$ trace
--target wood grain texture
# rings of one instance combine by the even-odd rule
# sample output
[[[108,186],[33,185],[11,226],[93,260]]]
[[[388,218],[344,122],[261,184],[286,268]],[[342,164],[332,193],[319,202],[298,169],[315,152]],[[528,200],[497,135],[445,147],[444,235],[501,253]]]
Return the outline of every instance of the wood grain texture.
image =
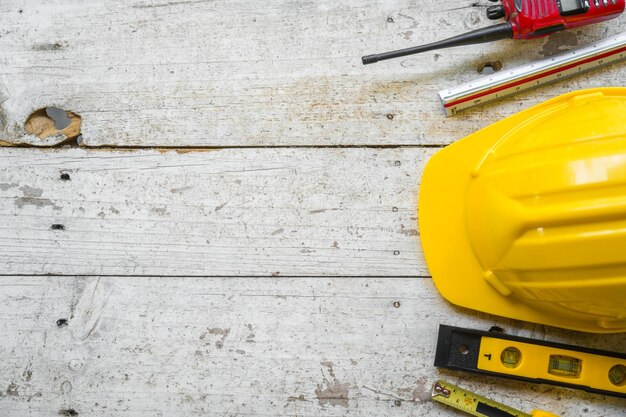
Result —
[[[420,177],[425,161],[437,150],[420,145],[445,145],[518,110],[573,89],[620,83],[626,70],[618,65],[446,120],[436,94],[441,89],[477,78],[477,68],[489,61],[501,61],[505,69],[619,32],[624,19],[531,42],[508,42],[447,50],[367,67],[360,65],[361,55],[420,44],[488,25],[483,13],[488,4],[463,0],[259,1],[223,0],[4,0],[0,4],[0,144],[50,146],[67,141],[61,133],[42,139],[26,133],[24,124],[33,112],[53,105],[81,116],[81,146],[159,148],[150,150],[36,149],[0,148],[0,417],[111,416],[457,416],[455,412],[429,401],[430,384],[441,377],[520,409],[544,408],[564,417],[617,417],[625,414],[623,401],[585,393],[441,371],[432,367],[438,323],[485,329],[495,324],[515,334],[623,352],[626,335],[586,335],[483,315],[448,305],[436,292],[421,254],[416,211]],[[192,147],[233,149],[190,151]]]
[[[537,337],[607,349],[623,349],[625,335],[594,336],[523,324],[452,308],[438,296],[430,279],[326,278],[290,279],[126,277],[7,277],[0,277],[0,376],[0,416],[53,417],[74,410],[78,416],[344,416],[455,416],[459,414],[429,400],[429,388],[435,379],[444,378],[526,411],[541,407],[562,416],[613,417],[624,415],[624,401],[549,386],[540,386],[442,371],[432,366],[439,322],[486,329],[497,324],[512,334]]]
[[[417,228],[417,202],[418,184],[424,161],[436,150],[420,148],[370,149],[229,149],[207,152],[180,153],[172,151],[91,151],[79,149],[40,150],[2,148],[0,152],[0,261],[6,274],[79,274],[243,276],[428,276],[422,257]]]
[[[46,146],[65,141],[63,134],[42,139],[25,133],[24,124],[31,112],[52,105],[77,113],[82,119],[83,145],[202,147],[238,146],[448,144],[516,111],[574,89],[619,84],[626,75],[626,67],[618,65],[448,119],[444,117],[436,92],[478,78],[477,69],[486,62],[501,61],[505,69],[622,31],[622,19],[534,41],[508,41],[474,47],[450,49],[365,67],[359,62],[362,55],[416,45],[493,24],[483,15],[488,4],[465,0],[308,1],[276,0],[257,2],[234,0],[197,1],[145,0],[83,1],[77,0],[7,0],[0,4],[2,27],[0,34],[0,141]]]

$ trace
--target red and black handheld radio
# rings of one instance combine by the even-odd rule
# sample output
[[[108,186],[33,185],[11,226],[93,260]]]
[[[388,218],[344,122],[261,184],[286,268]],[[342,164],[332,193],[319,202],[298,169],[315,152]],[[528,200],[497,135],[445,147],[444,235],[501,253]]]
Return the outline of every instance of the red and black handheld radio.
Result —
[[[626,0],[501,0],[501,5],[495,5],[487,8],[487,18],[494,20],[504,18],[506,23],[480,29],[444,40],[425,45],[379,54],[369,55],[362,58],[363,64],[369,64],[384,60],[450,47],[482,43],[511,38],[516,39],[530,39],[543,37],[555,32],[591,24],[615,18],[624,11]],[[495,2],[500,0],[491,0]]]

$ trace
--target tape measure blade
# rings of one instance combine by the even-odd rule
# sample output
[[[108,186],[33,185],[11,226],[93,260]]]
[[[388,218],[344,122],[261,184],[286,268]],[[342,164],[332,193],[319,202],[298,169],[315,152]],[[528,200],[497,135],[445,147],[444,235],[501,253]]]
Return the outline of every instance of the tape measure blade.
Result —
[[[433,400],[469,414],[478,417],[532,417],[531,415],[499,403],[444,381],[440,380],[434,384],[432,395]]]

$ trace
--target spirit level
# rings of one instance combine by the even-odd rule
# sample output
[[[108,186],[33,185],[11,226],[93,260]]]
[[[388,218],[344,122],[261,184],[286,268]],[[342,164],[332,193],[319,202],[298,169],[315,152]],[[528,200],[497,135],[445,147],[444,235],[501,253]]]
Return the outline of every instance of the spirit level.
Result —
[[[557,417],[556,415],[542,410],[535,410],[528,414],[489,399],[441,380],[434,384],[432,391],[432,399],[438,402],[449,406],[477,417]]]
[[[513,336],[498,333],[464,329],[442,325],[439,329],[438,342],[435,361],[435,366],[515,379],[535,383],[543,383],[584,390],[590,392],[626,398],[626,354],[599,350]]]
[[[626,32],[598,42],[544,59],[509,70],[501,71],[453,88],[440,91],[439,96],[443,104],[446,115],[450,116],[467,109],[504,97],[571,77],[575,75],[621,61],[626,60]]]

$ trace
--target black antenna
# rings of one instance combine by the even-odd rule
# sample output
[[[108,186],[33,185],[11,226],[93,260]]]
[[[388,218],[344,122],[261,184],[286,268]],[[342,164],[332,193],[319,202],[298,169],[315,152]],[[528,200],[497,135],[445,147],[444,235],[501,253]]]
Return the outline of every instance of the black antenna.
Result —
[[[438,49],[474,44],[490,42],[505,39],[512,38],[513,34],[512,24],[508,23],[504,23],[497,25],[476,30],[444,40],[420,46],[379,54],[370,55],[362,57],[362,61],[364,65],[371,64],[376,62]]]

